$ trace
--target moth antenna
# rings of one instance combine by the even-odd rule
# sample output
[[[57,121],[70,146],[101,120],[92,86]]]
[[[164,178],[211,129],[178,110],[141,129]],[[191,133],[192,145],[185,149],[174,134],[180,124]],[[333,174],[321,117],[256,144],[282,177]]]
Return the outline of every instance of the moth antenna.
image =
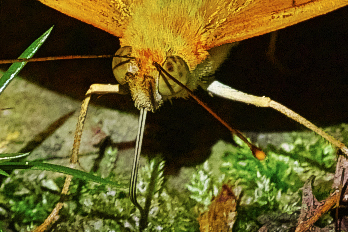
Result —
[[[156,62],[153,62],[153,65],[158,69],[160,73],[162,72],[166,75],[177,84],[188,92],[191,97],[195,100],[214,117],[221,123],[232,133],[238,136],[241,140],[247,144],[252,152],[252,153],[257,159],[262,160],[266,158],[266,154],[259,148],[248,141],[244,135],[238,130],[233,128],[226,122],[220,117],[210,108],[203,102],[187,87],[171,75]]]
[[[39,62],[57,60],[63,60],[82,59],[88,59],[107,58],[120,57],[122,58],[135,59],[135,57],[124,56],[116,55],[112,54],[114,55],[79,55],[59,56],[45,57],[37,58],[33,58],[25,59],[27,58],[14,59],[0,60],[0,64],[5,64],[21,62]]]

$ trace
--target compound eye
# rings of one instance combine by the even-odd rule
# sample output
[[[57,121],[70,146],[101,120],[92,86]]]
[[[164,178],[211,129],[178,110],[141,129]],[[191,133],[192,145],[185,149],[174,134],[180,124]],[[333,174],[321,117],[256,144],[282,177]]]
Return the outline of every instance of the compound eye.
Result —
[[[119,84],[123,85],[126,84],[126,79],[125,81],[126,74],[128,71],[128,66],[131,59],[129,58],[114,57],[112,63],[112,67],[113,73],[115,77]],[[124,56],[131,56],[132,51],[132,47],[128,46],[124,46],[126,47],[122,47],[116,51],[115,55]]]
[[[189,70],[187,65],[186,63],[181,57],[177,56],[169,56],[165,61],[163,65],[163,68],[171,75],[183,84],[186,85],[188,81],[189,74]],[[159,78],[159,92],[161,95],[170,96],[175,94],[182,90],[182,88],[172,80],[163,73],[162,73]]]

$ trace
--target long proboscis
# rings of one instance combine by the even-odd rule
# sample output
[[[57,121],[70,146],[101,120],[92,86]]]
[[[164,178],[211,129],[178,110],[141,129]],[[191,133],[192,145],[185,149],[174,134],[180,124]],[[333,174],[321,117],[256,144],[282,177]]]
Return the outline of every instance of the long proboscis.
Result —
[[[143,138],[145,127],[145,123],[147,112],[146,108],[141,108],[140,111],[139,121],[138,126],[138,130],[136,139],[136,143],[134,157],[132,171],[130,181],[130,185],[129,189],[130,199],[134,205],[138,208],[142,215],[143,213],[143,209],[138,202],[136,196],[137,174],[138,172],[139,162],[141,151]]]

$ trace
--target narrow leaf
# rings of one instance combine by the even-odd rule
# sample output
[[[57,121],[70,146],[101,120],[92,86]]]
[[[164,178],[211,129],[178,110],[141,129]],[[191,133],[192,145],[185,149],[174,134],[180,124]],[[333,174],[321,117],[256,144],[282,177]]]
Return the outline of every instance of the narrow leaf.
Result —
[[[107,180],[89,173],[59,165],[52,164],[34,161],[30,162],[28,161],[24,161],[22,162],[7,162],[1,163],[0,167],[3,169],[26,169],[41,170],[57,172],[66,174],[83,180],[96,182],[97,183],[104,185],[108,184],[119,188],[123,186],[123,185],[113,181]]]
[[[0,163],[3,162],[8,161],[13,159],[22,158],[27,156],[31,153],[29,152],[25,153],[6,153],[0,154]]]
[[[9,176],[9,174],[3,170],[1,168],[0,170],[0,175]]]
[[[26,64],[28,62],[19,62],[12,64],[5,74],[1,77],[0,82],[0,95],[3,91],[13,79],[23,68]],[[20,58],[31,58],[37,51],[46,40],[51,32],[53,28],[52,26],[50,29],[46,31],[43,35],[33,42],[19,57]]]

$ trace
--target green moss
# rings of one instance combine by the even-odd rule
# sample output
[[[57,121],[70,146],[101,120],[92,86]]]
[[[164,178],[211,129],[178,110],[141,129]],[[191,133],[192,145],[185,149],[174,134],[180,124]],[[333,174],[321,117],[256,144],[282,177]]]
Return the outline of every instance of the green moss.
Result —
[[[148,228],[144,231],[199,231],[199,225],[197,219],[200,213],[208,210],[212,198],[217,195],[223,183],[229,183],[233,185],[235,194],[241,196],[237,219],[233,231],[256,231],[263,225],[269,223],[279,226],[285,223],[290,228],[296,221],[301,205],[301,189],[305,181],[312,175],[316,175],[316,183],[314,187],[314,193],[319,200],[326,198],[331,190],[331,184],[330,180],[335,170],[335,149],[323,140],[316,137],[307,137],[292,133],[293,142],[280,144],[280,148],[270,145],[264,149],[268,157],[262,162],[254,158],[249,149],[243,142],[236,138],[237,147],[229,146],[228,150],[221,149],[219,154],[221,166],[216,170],[212,168],[216,163],[216,158],[207,161],[202,165],[196,167],[192,174],[189,182],[186,186],[186,192],[179,192],[169,189],[163,176],[163,162],[159,160],[152,160],[139,170],[137,195],[139,203],[144,206],[150,184],[152,169],[158,168],[155,179],[155,186],[149,211]],[[63,209],[61,213],[62,222],[54,227],[53,231],[75,230],[106,231],[133,231],[138,229],[140,214],[130,201],[128,191],[129,179],[111,173],[108,179],[119,182],[123,187],[119,188],[101,185],[91,182],[74,179],[67,202],[68,207]],[[11,220],[16,221],[19,227],[33,228],[45,219],[59,198],[58,192],[43,188],[41,184],[42,176],[28,174],[28,171],[16,171],[1,187],[1,202],[8,206]],[[54,180],[58,187],[63,185],[64,178]],[[329,216],[325,216],[324,224],[333,221]],[[161,162],[156,167],[155,162]]]
[[[264,150],[268,157],[264,161],[260,161],[254,158],[246,144],[236,137],[235,141],[240,146],[231,148],[229,151],[223,153],[221,157],[223,161],[218,176],[224,177],[224,181],[213,179],[217,177],[209,175],[212,171],[209,168],[208,161],[197,169],[197,174],[193,174],[188,190],[191,192],[191,197],[206,210],[213,195],[216,196],[222,182],[228,182],[235,185],[235,191],[241,188],[243,193],[240,206],[237,211],[239,216],[236,223],[235,231],[249,231],[258,230],[261,225],[257,218],[269,212],[277,212],[278,215],[288,214],[289,215],[299,212],[301,205],[301,188],[306,180],[312,175],[316,176],[316,182],[320,184],[315,189],[314,194],[319,196],[319,198],[324,198],[328,196],[331,186],[331,182],[328,182],[328,177],[331,177],[335,170],[335,161],[336,157],[334,148],[322,139],[315,137],[304,139],[296,134],[292,134],[294,143],[290,144],[283,143],[280,149],[270,145]]]

